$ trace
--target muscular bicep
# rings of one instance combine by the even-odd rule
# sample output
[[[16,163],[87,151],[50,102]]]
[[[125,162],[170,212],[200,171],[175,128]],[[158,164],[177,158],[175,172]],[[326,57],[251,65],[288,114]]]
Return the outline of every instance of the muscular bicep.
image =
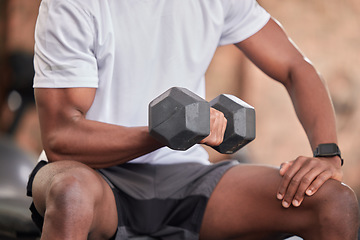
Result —
[[[309,64],[306,59],[291,41],[278,23],[272,19],[258,32],[249,38],[235,45],[244,52],[250,60],[269,76],[287,86],[287,82],[290,78],[291,71],[297,64]]]
[[[96,88],[35,88],[35,95],[38,112],[39,117],[43,143],[45,150],[51,148],[51,144],[61,132],[71,131],[72,128],[80,121],[85,118],[85,116],[92,104],[95,96]]]

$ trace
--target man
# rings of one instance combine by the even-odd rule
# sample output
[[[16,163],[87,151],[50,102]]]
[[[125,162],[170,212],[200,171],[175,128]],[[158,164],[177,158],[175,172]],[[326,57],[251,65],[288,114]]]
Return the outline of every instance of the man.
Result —
[[[45,153],[41,157],[41,161],[30,178],[28,189],[34,201],[32,209],[35,220],[42,229],[42,239],[127,239],[134,236],[147,235],[160,239],[275,239],[282,232],[292,233],[307,239],[355,239],[358,225],[357,201],[352,190],[342,184],[341,158],[336,152],[330,157],[301,157],[283,164],[280,169],[263,166],[238,165],[231,161],[225,161],[215,165],[209,164],[206,153],[199,144],[186,151],[173,151],[149,136],[147,125],[147,105],[154,98],[172,86],[184,87],[204,97],[204,74],[218,45],[234,44],[267,74],[284,85],[289,93],[299,118],[307,133],[312,150],[327,146],[336,146],[337,141],[333,109],[325,86],[309,61],[294,47],[278,24],[253,0],[156,0],[118,1],[44,0],[41,5],[36,30],[34,85]],[[222,113],[211,109],[211,134],[200,142],[214,147],[222,142],[226,121]]]

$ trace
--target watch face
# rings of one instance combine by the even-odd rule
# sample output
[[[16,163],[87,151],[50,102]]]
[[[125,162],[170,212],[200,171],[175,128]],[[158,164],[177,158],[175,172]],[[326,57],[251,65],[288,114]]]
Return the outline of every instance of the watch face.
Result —
[[[341,160],[341,166],[343,166],[344,161],[341,156],[341,152],[337,144],[333,143],[328,143],[330,144],[319,144],[317,148],[315,149],[314,153],[314,157],[328,157],[339,156]]]
[[[319,156],[335,156],[340,154],[340,151],[337,145],[333,143],[329,144],[319,144],[316,155]]]

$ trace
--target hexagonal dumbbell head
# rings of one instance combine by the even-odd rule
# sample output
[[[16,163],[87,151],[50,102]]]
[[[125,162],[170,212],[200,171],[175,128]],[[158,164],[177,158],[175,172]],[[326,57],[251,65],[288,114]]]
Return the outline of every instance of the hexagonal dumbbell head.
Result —
[[[152,136],[169,147],[176,150],[185,150],[189,148],[210,134],[210,107],[208,102],[185,88],[173,87],[168,90],[152,101],[149,105],[149,131]]]
[[[222,144],[213,148],[222,153],[231,154],[243,147],[254,139],[255,139],[255,109],[251,106],[245,102],[238,98],[232,95],[222,94],[217,97],[210,102],[210,106],[224,113],[224,114],[227,119],[227,127],[225,133],[224,139]]]

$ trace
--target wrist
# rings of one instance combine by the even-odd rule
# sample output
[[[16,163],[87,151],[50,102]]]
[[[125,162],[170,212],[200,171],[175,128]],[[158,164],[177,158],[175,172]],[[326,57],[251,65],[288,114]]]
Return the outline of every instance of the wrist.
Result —
[[[342,166],[344,162],[341,156],[341,152],[337,144],[333,143],[327,143],[323,144],[319,144],[314,151],[313,155],[316,157],[328,158],[337,159],[337,161],[340,161],[341,165]]]
[[[343,164],[343,159],[338,156],[334,156],[332,157],[318,157],[316,158],[321,158],[332,163],[336,166],[337,166],[341,167]]]

